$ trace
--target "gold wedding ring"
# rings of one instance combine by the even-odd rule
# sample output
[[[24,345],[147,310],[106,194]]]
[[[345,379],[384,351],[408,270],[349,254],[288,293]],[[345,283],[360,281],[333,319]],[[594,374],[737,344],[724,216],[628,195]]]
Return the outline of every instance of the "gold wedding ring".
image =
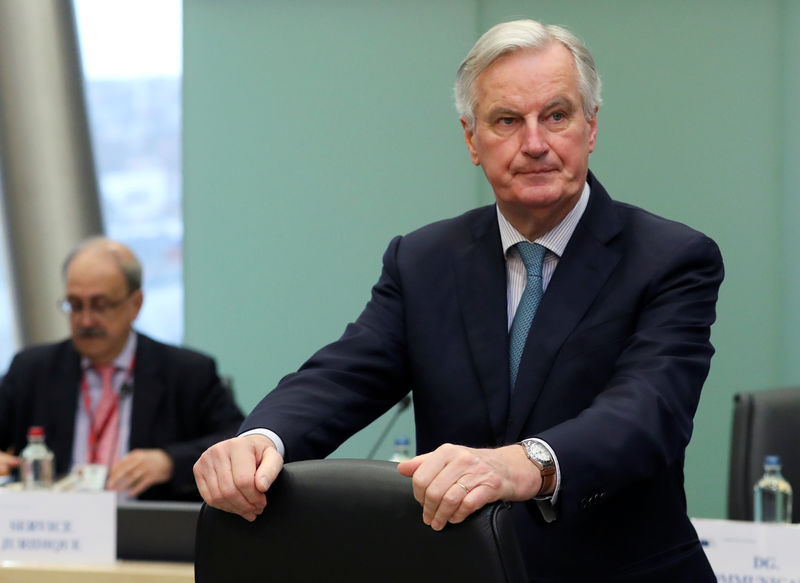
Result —
[[[467,495],[470,491],[470,489],[462,483],[459,481],[458,481],[455,483],[459,486],[464,489],[465,493],[467,493]]]

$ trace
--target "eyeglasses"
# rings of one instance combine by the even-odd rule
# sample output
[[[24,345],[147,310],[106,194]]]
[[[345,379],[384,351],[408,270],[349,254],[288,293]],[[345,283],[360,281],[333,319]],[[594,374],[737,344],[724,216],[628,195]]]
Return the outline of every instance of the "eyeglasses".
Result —
[[[105,316],[122,305],[131,295],[130,294],[119,300],[111,300],[103,296],[93,297],[85,304],[83,300],[79,298],[65,298],[58,303],[59,309],[67,315],[72,315],[79,314],[86,309],[93,315],[100,317]]]

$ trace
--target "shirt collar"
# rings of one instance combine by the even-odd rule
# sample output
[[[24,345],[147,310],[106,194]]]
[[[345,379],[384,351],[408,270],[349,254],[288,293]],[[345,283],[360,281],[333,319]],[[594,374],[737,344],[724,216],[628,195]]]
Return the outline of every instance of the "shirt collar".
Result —
[[[112,362],[116,370],[128,370],[134,358],[136,350],[138,337],[135,331],[131,330],[124,346],[122,350]],[[81,366],[84,371],[92,367],[90,360],[85,356],[81,358]]]
[[[533,241],[545,247],[556,256],[561,257],[575,229],[587,206],[590,193],[590,188],[587,181],[577,203],[562,221],[547,233]],[[504,254],[517,243],[529,240],[516,230],[497,208],[497,214]]]

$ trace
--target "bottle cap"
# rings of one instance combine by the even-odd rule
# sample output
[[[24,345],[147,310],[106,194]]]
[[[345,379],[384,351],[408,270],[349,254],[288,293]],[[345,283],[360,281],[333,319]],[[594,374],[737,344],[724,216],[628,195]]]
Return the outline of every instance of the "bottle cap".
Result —
[[[31,426],[28,431],[28,436],[29,438],[34,437],[43,437],[44,435],[44,430],[42,426]]]
[[[406,437],[399,437],[395,439],[395,445],[398,446],[398,445],[407,446],[409,445],[409,439]]]
[[[776,455],[767,455],[765,458],[764,465],[767,466],[778,466],[778,468],[781,464],[780,459],[780,457]]]

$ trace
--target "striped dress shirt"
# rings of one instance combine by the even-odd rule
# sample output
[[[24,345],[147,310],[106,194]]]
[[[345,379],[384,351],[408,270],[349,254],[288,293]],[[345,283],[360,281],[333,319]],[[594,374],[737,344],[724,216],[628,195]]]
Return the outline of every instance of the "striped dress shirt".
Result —
[[[506,259],[507,285],[507,311],[509,332],[527,280],[526,270],[522,259],[516,247],[516,243],[529,240],[511,225],[498,209],[497,214],[503,248]],[[546,234],[532,242],[540,244],[547,249],[542,266],[542,286],[545,291],[572,235],[587,206],[590,192],[589,184],[586,183],[576,205],[559,224]],[[543,497],[555,504],[561,480],[560,466],[556,454],[547,442],[538,439],[550,452],[556,464],[556,486],[552,497]],[[540,505],[548,503],[543,500]],[[543,508],[543,513],[548,512]]]

